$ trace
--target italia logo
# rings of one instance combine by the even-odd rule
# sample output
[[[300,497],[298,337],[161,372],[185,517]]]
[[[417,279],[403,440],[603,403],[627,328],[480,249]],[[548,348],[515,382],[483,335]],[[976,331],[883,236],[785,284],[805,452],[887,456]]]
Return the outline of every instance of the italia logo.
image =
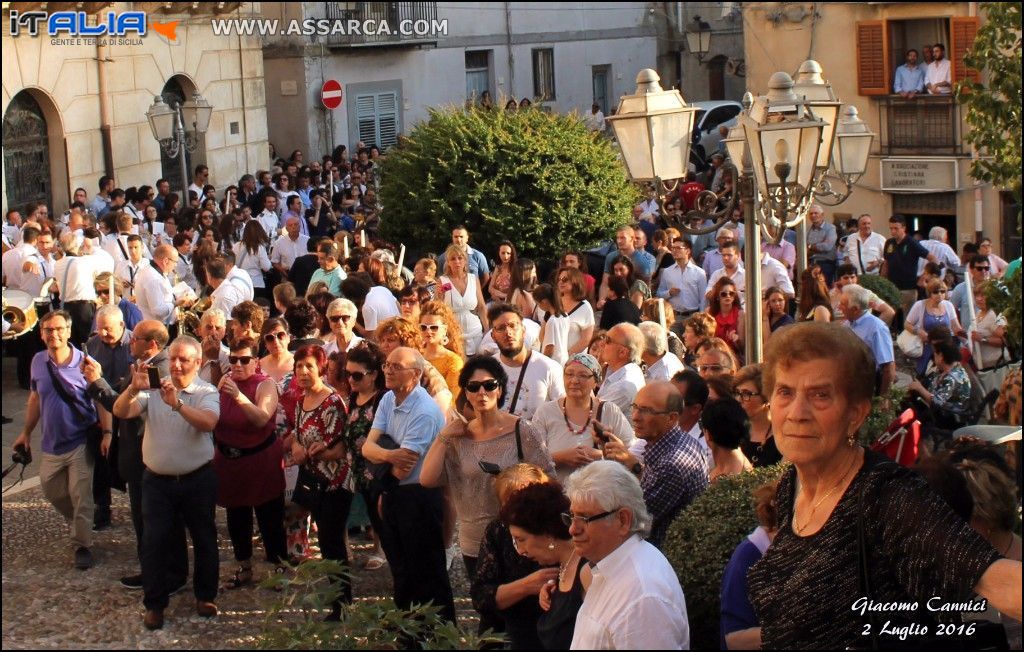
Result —
[[[171,41],[176,41],[176,31],[179,21],[162,22],[148,21],[145,12],[113,12],[95,15],[95,24],[90,24],[88,13],[79,11],[46,12],[42,11],[19,12],[15,10],[9,10],[9,34],[14,37],[25,35],[34,37],[44,34],[52,38],[65,37],[83,37],[87,38],[110,37],[145,36],[149,28]],[[11,4],[4,2],[4,10]]]

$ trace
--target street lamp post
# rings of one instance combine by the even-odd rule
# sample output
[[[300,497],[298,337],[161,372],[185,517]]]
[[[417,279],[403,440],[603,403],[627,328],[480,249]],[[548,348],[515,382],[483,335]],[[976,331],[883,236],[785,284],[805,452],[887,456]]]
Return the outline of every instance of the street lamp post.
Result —
[[[719,199],[707,190],[697,197],[697,208],[688,212],[682,224],[675,224],[684,234],[697,235],[716,230],[728,220],[739,199],[744,207],[747,317],[746,360],[750,363],[761,361],[761,326],[760,245],[762,230],[769,240],[778,244],[787,228],[798,227],[801,232],[807,210],[818,194],[839,203],[845,200],[865,170],[873,135],[858,117],[855,107],[847,107],[839,120],[841,104],[823,77],[819,63],[809,60],[800,66],[796,83],[786,72],[774,73],[769,82],[769,94],[756,98],[746,93],[738,126],[732,129],[725,141],[731,162],[725,164],[725,173],[733,175],[733,190],[724,209],[714,213],[707,210]],[[637,94],[623,97],[616,115],[609,118],[632,180],[653,182],[661,205],[686,172],[693,113],[677,90],[663,91],[653,70],[644,70],[637,76]],[[696,229],[688,228],[690,218],[711,219],[712,225]],[[742,176],[736,165],[744,167]],[[835,184],[845,187],[836,191]]]
[[[182,204],[187,206],[189,179],[186,160],[186,152],[195,152],[199,137],[207,131],[212,114],[213,108],[199,93],[195,93],[190,100],[170,106],[160,96],[156,96],[146,115],[154,138],[169,158],[178,158],[182,180]]]

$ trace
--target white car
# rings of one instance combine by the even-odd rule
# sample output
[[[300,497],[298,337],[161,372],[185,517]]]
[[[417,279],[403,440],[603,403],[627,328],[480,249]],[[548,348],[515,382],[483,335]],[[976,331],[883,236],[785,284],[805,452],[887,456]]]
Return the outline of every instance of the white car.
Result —
[[[738,117],[744,107],[737,101],[700,101],[691,104],[699,109],[695,115],[691,149],[691,161],[697,166],[698,171],[706,169],[708,157],[717,151],[722,137],[718,131],[719,126],[724,125],[731,128],[738,124]]]

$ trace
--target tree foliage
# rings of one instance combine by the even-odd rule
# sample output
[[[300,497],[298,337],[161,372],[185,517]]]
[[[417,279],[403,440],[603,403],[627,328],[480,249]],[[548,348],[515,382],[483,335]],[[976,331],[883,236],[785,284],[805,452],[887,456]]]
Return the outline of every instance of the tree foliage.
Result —
[[[661,549],[676,572],[684,591],[690,628],[691,649],[719,649],[720,593],[724,570],[734,550],[758,524],[753,507],[752,493],[756,488],[778,479],[787,466],[781,465],[756,469],[750,472],[720,478],[680,514],[670,526]]]
[[[979,28],[972,48],[965,57],[966,64],[982,73],[989,80],[987,85],[966,80],[958,84],[957,98],[967,109],[965,120],[971,128],[966,137],[969,142],[978,147],[983,157],[972,165],[970,175],[977,180],[989,182],[1012,191],[1019,206],[1021,198],[1021,128],[1022,94],[1021,7],[1020,3],[999,3],[991,2],[980,5],[985,19]]]
[[[522,255],[538,259],[551,259],[570,249],[586,248],[606,238],[618,226],[627,222],[638,195],[609,141],[591,131],[574,115],[551,114],[535,109],[520,111],[449,108],[431,111],[429,120],[419,124],[389,153],[380,173],[387,180],[381,184],[382,236],[421,251],[441,251],[450,241],[450,228],[463,223],[470,230],[474,247],[490,255],[504,239],[514,242]]]

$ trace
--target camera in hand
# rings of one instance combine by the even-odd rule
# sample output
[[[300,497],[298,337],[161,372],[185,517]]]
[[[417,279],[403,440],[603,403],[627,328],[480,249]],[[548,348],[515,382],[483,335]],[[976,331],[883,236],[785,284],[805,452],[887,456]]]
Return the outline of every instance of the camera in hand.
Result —
[[[26,466],[32,463],[32,457],[31,452],[22,444],[15,446],[12,456],[12,462],[15,464],[20,464]]]

